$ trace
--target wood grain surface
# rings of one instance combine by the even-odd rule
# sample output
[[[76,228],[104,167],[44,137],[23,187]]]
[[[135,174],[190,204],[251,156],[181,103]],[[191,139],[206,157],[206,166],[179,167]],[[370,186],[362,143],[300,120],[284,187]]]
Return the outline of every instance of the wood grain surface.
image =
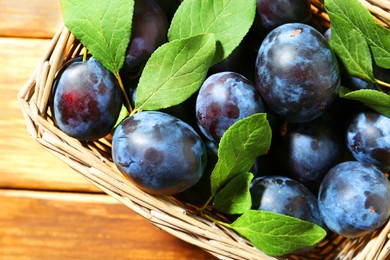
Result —
[[[0,204],[2,208],[0,215],[1,226],[0,231],[0,259],[163,259],[210,259],[210,255],[195,247],[157,229],[139,216],[131,212],[128,208],[118,204],[116,200],[106,195],[32,191],[8,190],[0,190]]]
[[[66,165],[60,162],[54,157],[33,141],[28,134],[25,121],[22,115],[21,109],[16,98],[19,91],[30,76],[37,65],[44,51],[49,43],[49,39],[19,38],[0,38],[0,55],[1,59],[0,80],[1,101],[0,126],[0,163],[0,188],[34,189],[51,190],[92,191],[100,191],[85,180]]]
[[[62,23],[58,0],[36,0],[32,1],[22,0],[0,0],[0,159],[0,259],[150,259],[215,259],[210,254],[171,235],[160,230],[125,206],[104,193],[32,140],[28,134],[24,119],[17,100],[17,94],[33,72],[48,45],[51,38]]]
[[[12,37],[47,38],[51,38],[55,30],[57,30],[62,22],[62,18],[60,10],[60,0],[0,0],[0,32],[1,36]]]

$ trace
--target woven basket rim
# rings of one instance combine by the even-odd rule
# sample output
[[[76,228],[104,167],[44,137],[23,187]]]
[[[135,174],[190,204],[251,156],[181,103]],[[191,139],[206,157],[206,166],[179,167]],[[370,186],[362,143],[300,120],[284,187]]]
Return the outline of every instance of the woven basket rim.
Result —
[[[48,47],[31,76],[19,92],[17,97],[26,122],[28,132],[31,137],[48,151],[79,173],[96,186],[125,205],[157,227],[183,240],[199,247],[219,258],[228,259],[279,259],[275,257],[270,257],[254,247],[248,240],[242,237],[235,232],[196,215],[196,208],[181,202],[169,196],[156,196],[148,194],[140,190],[124,177],[117,169],[111,159],[102,155],[108,154],[111,146],[109,137],[101,139],[97,142],[87,143],[80,142],[68,136],[55,127],[49,111],[48,104],[52,84],[57,72],[66,61],[82,52],[83,48],[65,26],[61,26],[53,37]],[[367,237],[352,239],[345,238],[335,235],[331,235],[317,246],[315,250],[304,255],[290,255],[289,259],[319,259],[328,258],[331,253],[333,258],[380,259],[385,259],[390,253],[390,220],[382,229]],[[377,19],[381,23],[390,28],[390,1],[380,0],[365,1],[359,0]],[[320,0],[312,1],[312,10],[329,23],[329,19],[323,11],[323,5]]]

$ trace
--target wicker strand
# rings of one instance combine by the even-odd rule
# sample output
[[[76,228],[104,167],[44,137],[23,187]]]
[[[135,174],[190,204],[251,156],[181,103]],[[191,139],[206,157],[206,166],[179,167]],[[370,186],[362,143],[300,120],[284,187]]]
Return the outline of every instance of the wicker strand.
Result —
[[[64,28],[57,44],[53,51],[53,55],[51,57],[50,64],[51,64],[49,72],[47,77],[45,86],[44,87],[43,96],[41,101],[38,105],[40,113],[45,113],[46,111],[49,98],[51,91],[51,89],[55,75],[57,72],[58,68],[60,65],[65,52],[64,53],[64,49],[66,46],[66,40],[68,40],[70,35],[70,32],[64,26]]]
[[[383,248],[380,252],[379,257],[378,255],[378,260],[382,260],[389,259],[390,253],[390,243],[389,236],[386,244],[385,244]]]
[[[367,10],[368,10],[387,27],[389,27],[390,23],[390,13],[386,11],[375,5],[374,5],[377,1],[369,1],[359,0]],[[371,3],[375,3],[373,4]]]
[[[26,122],[27,130],[28,133],[35,141],[38,137],[36,133],[35,124],[35,123],[32,119],[30,112],[30,108],[28,103],[25,100],[19,99],[19,103],[22,109],[22,113],[24,117]]]
[[[390,221],[389,221],[380,234],[376,237],[370,240],[370,242],[362,252],[363,257],[368,260],[371,259],[377,259],[378,257],[378,253],[382,251],[379,249],[383,248],[384,245],[386,241],[386,239],[390,231]],[[368,251],[366,255],[365,254],[365,250],[368,249],[367,251]]]

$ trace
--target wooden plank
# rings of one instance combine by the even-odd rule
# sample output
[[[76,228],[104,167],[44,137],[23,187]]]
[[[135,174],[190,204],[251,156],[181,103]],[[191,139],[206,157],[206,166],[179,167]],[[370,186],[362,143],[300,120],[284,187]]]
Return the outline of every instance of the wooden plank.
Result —
[[[52,155],[31,139],[27,132],[26,124],[17,100],[17,94],[33,72],[49,43],[49,40],[39,39],[0,38],[0,111],[0,187],[24,189],[87,191],[99,192],[100,190],[86,180],[73,170]]]
[[[96,194],[88,194],[0,190],[0,204],[2,209],[0,213],[0,258],[9,260],[16,259],[141,259],[159,259],[163,260],[190,259],[215,259],[210,254],[171,235],[156,228],[151,224],[109,196]]]
[[[60,0],[36,0],[32,1],[28,0],[0,0],[0,36],[13,37],[51,38],[55,32],[62,25],[62,17],[60,11]]]

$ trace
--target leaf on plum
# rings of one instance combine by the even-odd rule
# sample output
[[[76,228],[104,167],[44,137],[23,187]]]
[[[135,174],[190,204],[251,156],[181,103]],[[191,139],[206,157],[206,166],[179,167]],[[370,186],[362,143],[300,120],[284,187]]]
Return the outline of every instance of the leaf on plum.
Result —
[[[214,0],[210,1],[198,0],[186,0],[181,3],[173,18],[168,34],[169,40],[181,39],[204,33],[214,33],[217,43],[217,50],[212,65],[227,58],[231,53],[240,43],[249,30],[254,21],[256,10],[256,0],[246,0],[244,4],[242,0]]]
[[[258,113],[238,121],[228,128],[222,137],[219,145],[218,154],[218,160],[214,168],[210,177],[211,183],[211,191],[213,195],[231,179],[241,173],[248,172],[253,165],[257,157],[267,153],[270,147],[272,132],[265,113]]]
[[[350,31],[354,30],[362,35],[366,40],[371,49],[375,61],[378,66],[386,68],[390,68],[390,31],[376,22],[368,10],[357,0],[345,0],[341,1],[337,0],[325,0],[325,7],[330,18],[332,31],[335,30],[340,32],[343,31]],[[338,21],[345,21],[341,23]]]
[[[151,56],[144,68],[137,88],[136,97],[136,107],[145,110],[157,110],[179,104],[184,101],[197,91],[203,82],[210,66],[210,63],[214,56],[216,46],[214,34],[202,34],[188,38],[171,41],[159,47]]]
[[[339,92],[340,96],[340,97],[353,100],[359,101],[378,112],[388,117],[390,117],[390,95],[380,91],[368,89],[364,89],[352,91],[344,87],[342,87]]]
[[[339,26],[331,30],[331,45],[332,47],[340,58],[349,74],[353,76],[356,76],[367,81],[375,82],[372,65],[372,59],[370,50],[368,45],[364,37],[360,33],[353,29],[348,31],[347,26]],[[345,21],[341,20],[337,23],[342,25]],[[334,17],[334,20],[338,20],[338,17]]]
[[[69,30],[89,51],[95,58],[114,74],[118,75],[121,68],[123,66],[126,50],[130,41],[132,25],[132,20],[134,8],[134,0],[113,0],[107,1],[101,0],[91,1],[61,0],[61,7],[64,23]]]
[[[251,172],[246,172],[238,175],[233,178],[219,191],[217,193],[214,198],[214,207],[222,212],[229,214],[241,214],[245,212],[250,209],[252,205],[252,201],[250,192],[249,188],[252,180],[254,176]]]

